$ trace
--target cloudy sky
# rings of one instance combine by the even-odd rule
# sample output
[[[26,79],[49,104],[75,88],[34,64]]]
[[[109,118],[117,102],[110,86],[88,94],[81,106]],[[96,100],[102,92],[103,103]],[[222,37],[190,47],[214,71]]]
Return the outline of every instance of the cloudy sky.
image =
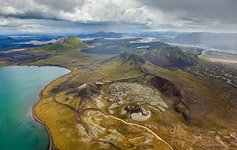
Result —
[[[166,0],[1,0],[0,7],[0,34],[7,33],[27,33],[31,32],[42,33],[74,33],[104,31],[127,32],[152,31],[189,31],[232,32],[237,32],[237,0]]]

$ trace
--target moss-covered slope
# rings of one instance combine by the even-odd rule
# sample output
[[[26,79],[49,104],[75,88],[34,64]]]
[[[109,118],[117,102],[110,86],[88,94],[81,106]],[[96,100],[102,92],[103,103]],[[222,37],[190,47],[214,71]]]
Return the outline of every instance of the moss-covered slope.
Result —
[[[43,50],[47,51],[58,52],[66,52],[76,50],[80,50],[87,47],[87,45],[78,38],[74,36],[72,37],[67,39],[62,42],[57,43],[52,45],[46,46]]]

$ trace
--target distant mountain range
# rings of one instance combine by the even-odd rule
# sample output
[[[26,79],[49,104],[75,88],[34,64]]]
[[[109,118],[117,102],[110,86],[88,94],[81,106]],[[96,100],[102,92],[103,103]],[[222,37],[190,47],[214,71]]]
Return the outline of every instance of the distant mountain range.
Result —
[[[121,33],[107,32],[99,31],[101,32],[91,33],[85,34],[81,34],[77,35],[77,37],[82,38],[121,38],[123,34]]]
[[[71,34],[65,35],[57,35],[39,34],[18,34],[16,35],[0,35],[0,51],[5,51],[15,49],[21,49],[37,47],[48,44],[52,44],[56,43],[58,39],[65,37],[63,36],[72,37],[72,35]],[[120,38],[124,35],[122,33],[106,32],[101,32],[103,31],[100,32],[84,34],[78,34],[77,37],[82,38]]]
[[[84,38],[97,38],[95,39],[104,38],[118,39],[126,36],[130,37],[130,36],[134,37],[145,38],[152,38],[156,40],[156,41],[160,41],[166,43],[170,43],[183,44],[193,46],[200,46],[204,47],[217,49],[222,50],[228,50],[237,51],[237,33],[211,33],[197,32],[193,33],[165,32],[154,32],[136,33],[130,34],[123,33],[105,32],[102,31],[94,33],[79,34],[75,37]],[[0,51],[4,51],[12,49],[19,49],[36,47],[47,44],[51,44],[55,43],[59,39],[65,36],[71,37],[71,34],[65,35],[57,35],[37,34],[24,34],[20,35],[0,35]]]
[[[58,39],[63,37],[64,36],[54,35],[35,34],[37,35],[31,34],[23,34],[19,35],[1,35],[0,38],[0,51],[5,51],[13,49],[20,49],[36,47],[43,45],[48,44],[48,41],[55,39]]]

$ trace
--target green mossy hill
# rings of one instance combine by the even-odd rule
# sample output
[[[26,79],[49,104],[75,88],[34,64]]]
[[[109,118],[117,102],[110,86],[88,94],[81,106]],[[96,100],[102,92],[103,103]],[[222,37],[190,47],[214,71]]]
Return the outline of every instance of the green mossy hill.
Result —
[[[198,64],[199,60],[197,55],[191,53],[185,52],[176,47],[169,46],[159,50],[153,50],[146,55],[146,59],[154,64],[164,67],[176,67],[181,68],[189,66],[192,66]]]
[[[154,49],[149,52],[143,56],[139,55],[140,54],[122,53],[117,56],[123,63],[126,62],[130,61],[130,62],[135,64],[139,66],[142,65],[144,65],[147,61],[152,63],[153,64],[166,68],[174,69],[183,68],[196,65],[199,64],[200,61],[197,55],[191,53],[185,52],[176,47],[168,46],[161,49]]]
[[[100,70],[102,70],[107,73],[104,74],[108,74],[108,72],[114,72],[116,74],[120,74],[128,72],[129,73],[125,75],[134,74],[139,74],[143,73],[142,68],[143,63],[145,63],[145,61],[140,58],[139,58],[135,55],[124,53],[121,54],[111,58],[106,61],[104,61],[102,66]]]
[[[84,48],[87,48],[88,46],[78,38],[74,36],[72,37],[67,39],[62,42],[51,45],[48,46],[43,49],[47,51],[60,52],[66,52],[74,50],[80,50]]]
[[[136,64],[145,64],[145,59],[141,58],[143,57],[135,54],[125,53],[121,53],[119,56],[120,59],[124,62],[130,61],[135,63]]]

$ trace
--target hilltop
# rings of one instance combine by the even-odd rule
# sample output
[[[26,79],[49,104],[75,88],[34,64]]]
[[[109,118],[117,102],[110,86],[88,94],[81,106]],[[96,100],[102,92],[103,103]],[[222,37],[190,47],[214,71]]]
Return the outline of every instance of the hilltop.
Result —
[[[179,48],[170,46],[168,46],[162,49],[156,49],[151,51],[145,56],[147,60],[148,60],[154,64],[162,67],[175,68],[183,68],[189,66],[193,66],[197,64],[198,64],[199,61],[198,56],[191,53],[181,51]]]
[[[84,48],[87,48],[87,45],[78,38],[75,36],[74,36],[70,38],[65,38],[63,39],[59,42],[55,44],[51,45],[49,45],[43,48],[43,50],[47,51],[60,52],[65,52],[75,50],[80,50]]]
[[[157,66],[168,69],[175,69],[184,68],[192,66],[198,65],[201,60],[195,55],[191,53],[181,51],[179,48],[170,46],[168,46],[162,49],[154,49],[150,51],[149,51],[142,55],[138,53],[131,53],[127,52],[119,54],[117,57],[121,59],[122,62],[131,61],[135,64],[139,65],[143,65],[147,62],[151,63]]]

